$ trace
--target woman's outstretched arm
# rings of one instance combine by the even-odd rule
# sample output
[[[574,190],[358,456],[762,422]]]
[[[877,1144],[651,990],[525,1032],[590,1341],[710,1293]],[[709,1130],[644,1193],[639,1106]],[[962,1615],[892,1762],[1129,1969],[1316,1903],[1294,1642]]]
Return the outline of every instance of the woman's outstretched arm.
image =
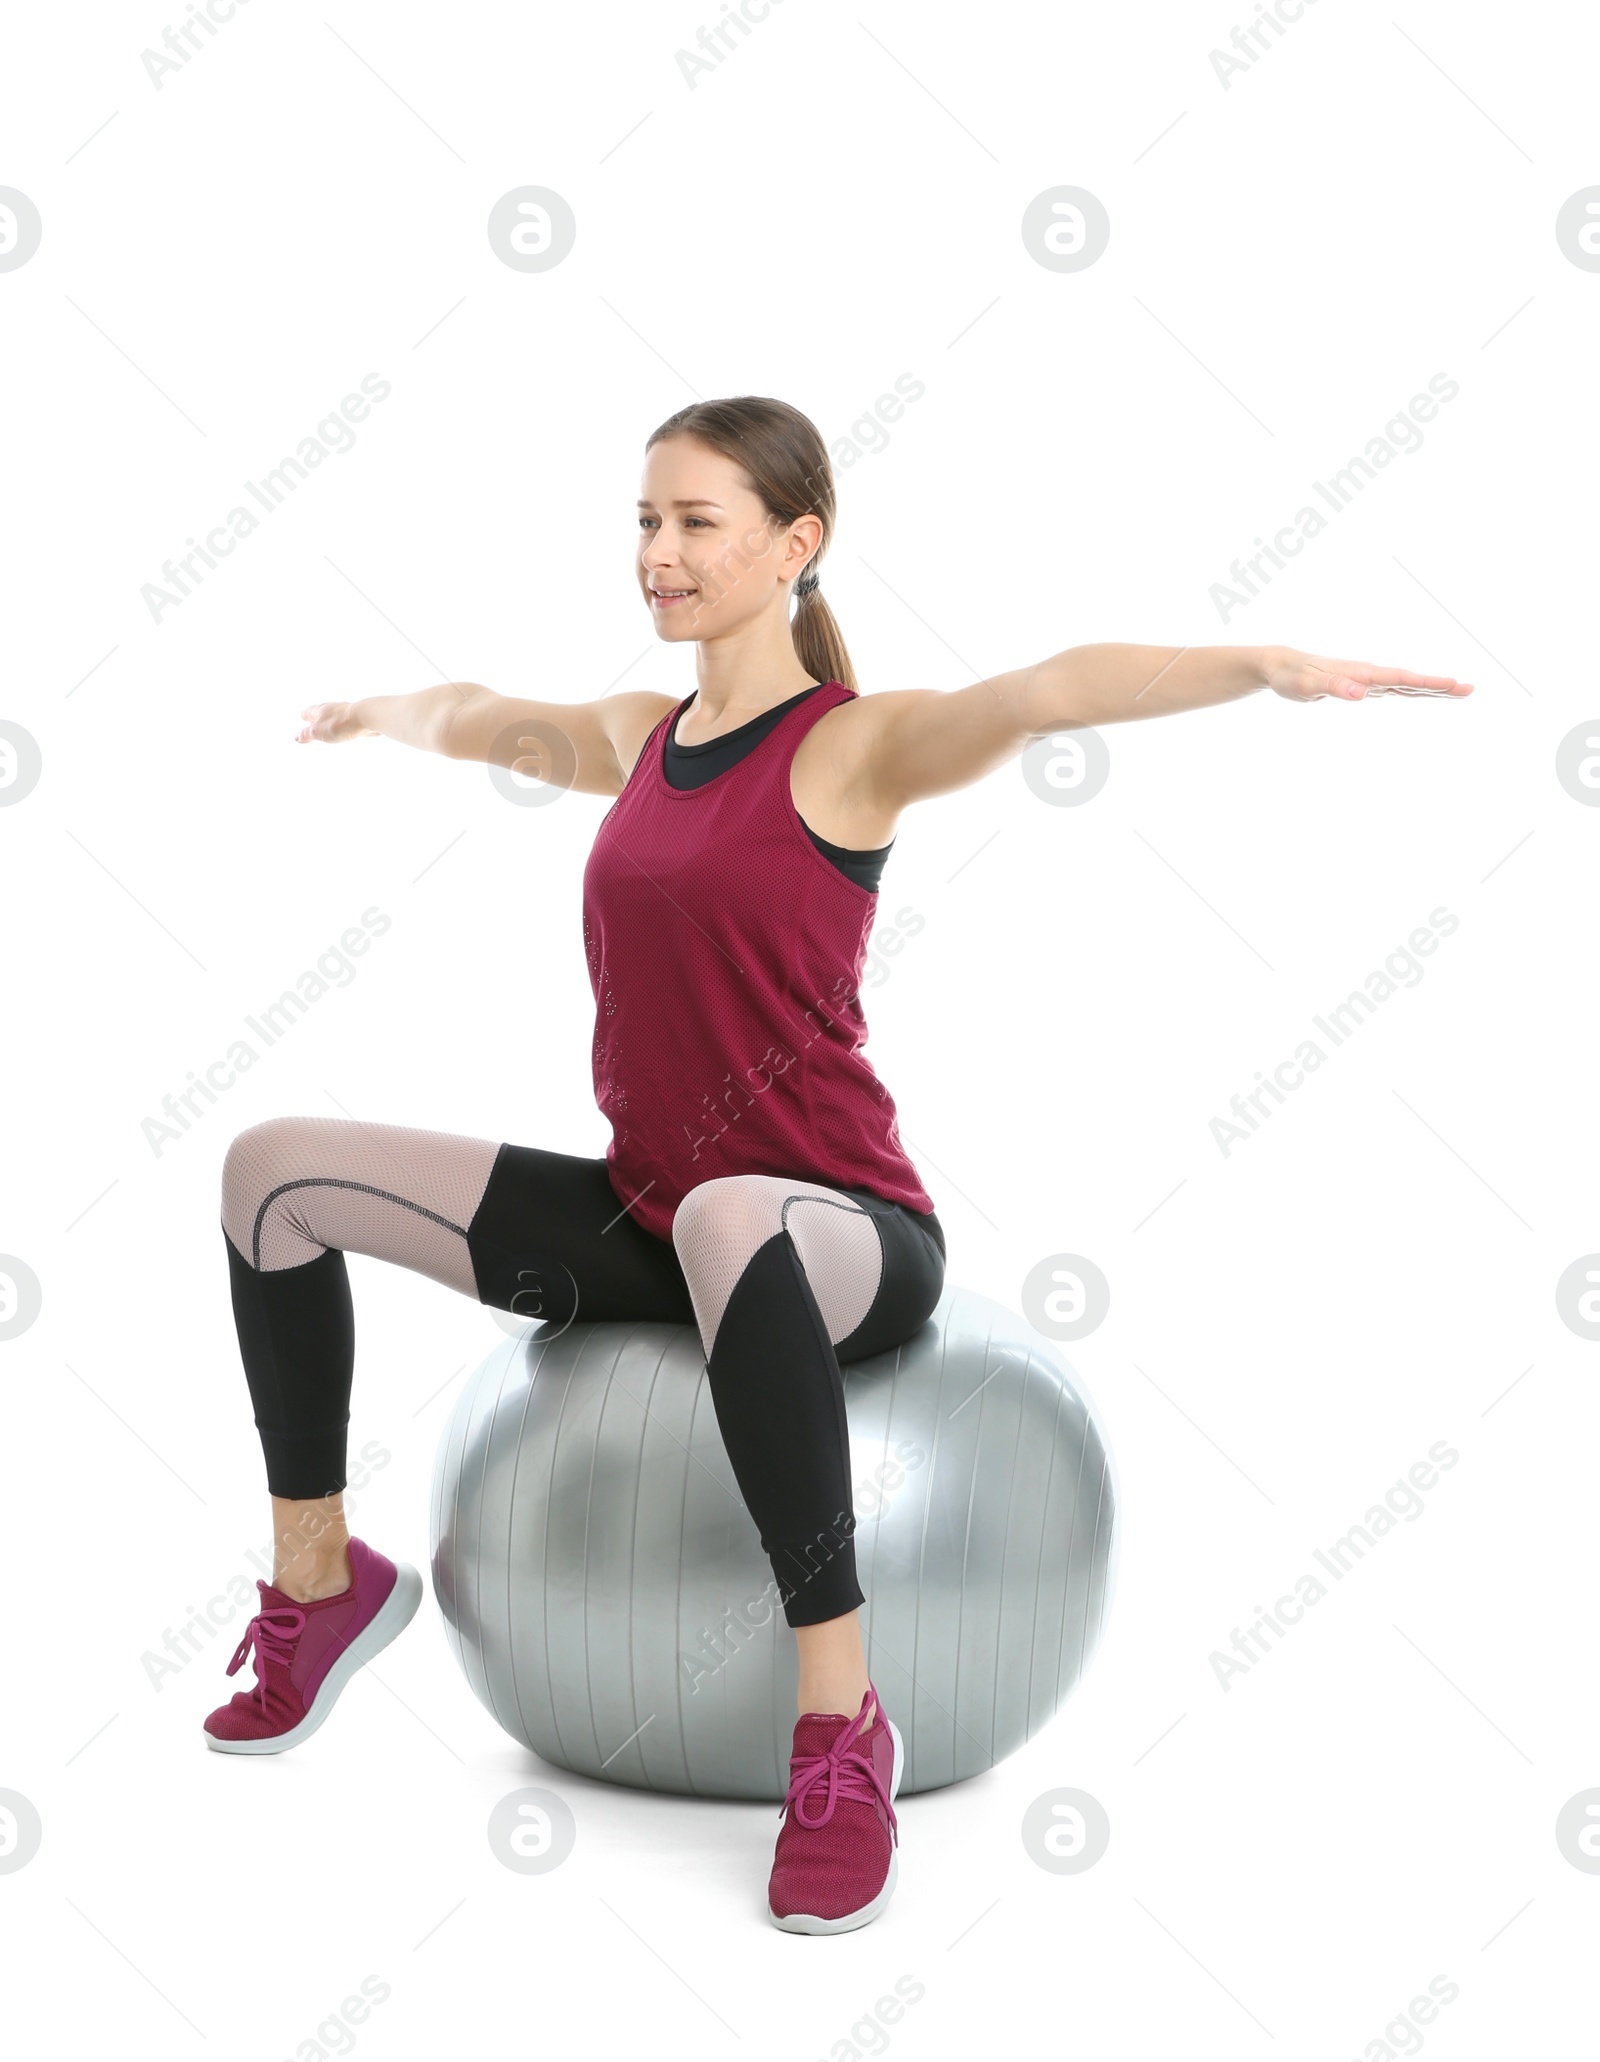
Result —
[[[503,766],[564,788],[609,796],[619,794],[650,730],[673,705],[670,696],[646,692],[630,692],[583,703],[554,703],[506,697],[475,683],[444,683],[408,694],[367,697],[357,701],[319,703],[304,708],[297,742],[342,742],[358,736],[383,736],[449,757]]]
[[[857,780],[892,808],[968,785],[1020,753],[1032,738],[1060,729],[1091,727],[1221,704],[1267,687],[1290,701],[1305,702],[1329,696],[1355,701],[1381,692],[1461,697],[1473,691],[1468,683],[1391,667],[1317,657],[1284,647],[1167,647],[1100,643],[1069,649],[1033,666],[998,675],[955,692],[915,691],[868,696],[862,703]]]

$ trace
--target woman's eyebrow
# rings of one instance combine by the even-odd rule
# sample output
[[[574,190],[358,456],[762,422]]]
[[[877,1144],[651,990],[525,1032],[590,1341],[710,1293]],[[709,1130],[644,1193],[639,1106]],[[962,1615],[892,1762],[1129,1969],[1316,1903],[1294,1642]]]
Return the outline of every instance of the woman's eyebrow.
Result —
[[[676,508],[701,507],[709,507],[721,510],[722,505],[701,497],[676,500],[667,505]],[[641,509],[653,506],[651,502],[644,498],[639,498],[637,505]]]

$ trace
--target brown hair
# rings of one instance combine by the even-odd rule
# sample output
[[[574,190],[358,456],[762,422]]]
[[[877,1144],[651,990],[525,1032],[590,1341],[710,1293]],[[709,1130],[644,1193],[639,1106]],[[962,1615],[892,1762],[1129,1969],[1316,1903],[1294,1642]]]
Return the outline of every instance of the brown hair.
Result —
[[[793,584],[797,603],[790,629],[797,654],[805,668],[820,680],[836,680],[859,692],[850,658],[836,619],[817,588],[817,570],[828,548],[835,523],[836,501],[832,471],[824,442],[811,420],[789,404],[765,397],[743,396],[690,404],[669,417],[647,438],[646,450],[670,435],[691,435],[740,466],[774,524],[786,527],[803,514],[816,514],[822,522],[820,545]]]

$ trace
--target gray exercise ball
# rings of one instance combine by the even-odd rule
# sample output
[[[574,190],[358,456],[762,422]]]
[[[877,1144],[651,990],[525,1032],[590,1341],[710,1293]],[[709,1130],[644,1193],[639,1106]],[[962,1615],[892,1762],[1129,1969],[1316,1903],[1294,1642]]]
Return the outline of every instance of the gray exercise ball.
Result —
[[[691,1326],[580,1321],[563,1330],[540,1324],[496,1347],[466,1385],[440,1443],[434,1473],[430,1565],[450,1643],[474,1692],[504,1730],[554,1766],[609,1782],[680,1794],[781,1801],[787,1786],[798,1680],[795,1642],[719,1434],[698,1334]],[[906,1743],[905,1793],[938,1788],[989,1769],[1049,1723],[1096,1650],[1115,1577],[1115,1470],[1091,1404],[1057,1349],[1022,1318],[978,1294],[948,1287],[932,1317],[906,1344],[844,1368],[869,1671]]]

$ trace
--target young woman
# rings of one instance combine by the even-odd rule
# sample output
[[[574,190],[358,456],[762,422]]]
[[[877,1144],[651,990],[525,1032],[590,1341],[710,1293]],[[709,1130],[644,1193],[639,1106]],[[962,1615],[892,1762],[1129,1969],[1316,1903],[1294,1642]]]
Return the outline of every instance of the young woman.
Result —
[[[516,701],[471,684],[306,708],[300,742],[382,735],[452,757],[526,769],[615,802],[601,822],[584,875],[583,930],[597,1011],[592,1080],[613,1137],[603,1159],[366,1122],[284,1116],[243,1131],[226,1154],[221,1207],[237,1330],[274,1509],[275,1570],[228,1673],[254,1648],[257,1683],[206,1719],[209,1745],[233,1753],[281,1752],[320,1726],[346,1680],[397,1635],[418,1606],[421,1578],[347,1533],[341,1509],[354,1337],[344,1252],[379,1255],[493,1306],[556,1320],[674,1321],[698,1327],[720,1431],[798,1643],[799,1716],[768,1901],[776,1925],[813,1934],[859,1927],[881,1911],[895,1885],[901,1740],[867,1675],[859,1629],[849,1452],[840,1364],[904,1341],[930,1316],[942,1289],[946,1243],[930,1197],[899,1140],[894,1103],[868,1063],[858,988],[883,865],[906,807],[981,779],[1045,732],[1193,709],[1268,688],[1292,701],[1396,692],[1465,695],[1465,683],[1280,649],[1084,646],[959,690],[858,693],[848,653],[817,582],[836,516],[826,448],[809,420],[785,403],[746,396],[680,410],[646,444],[635,576],[660,639],[695,646],[696,692],[680,701],[641,691],[576,704]]]

